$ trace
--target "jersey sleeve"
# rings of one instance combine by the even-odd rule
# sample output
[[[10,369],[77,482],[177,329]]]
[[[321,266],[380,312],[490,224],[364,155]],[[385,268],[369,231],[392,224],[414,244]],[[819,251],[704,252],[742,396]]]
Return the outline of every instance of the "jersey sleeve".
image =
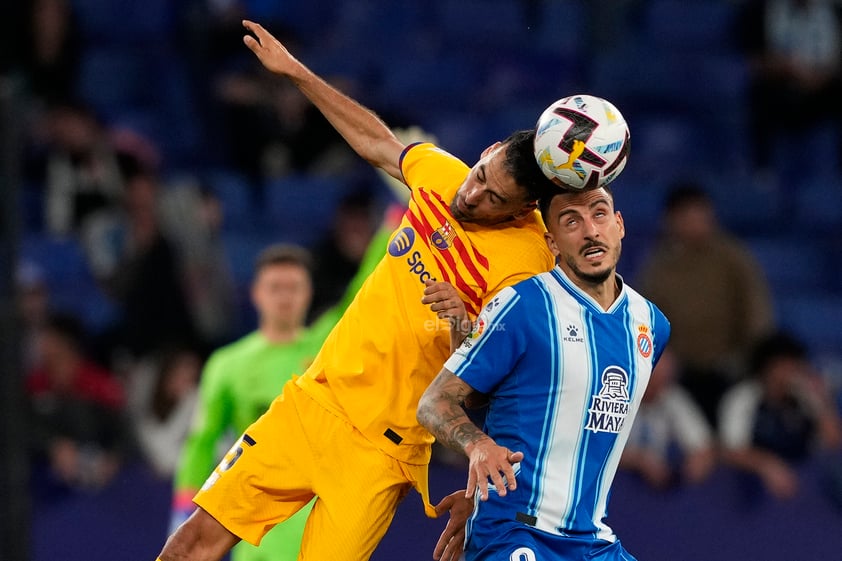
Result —
[[[656,306],[652,305],[653,313],[653,340],[654,346],[653,367],[657,364],[669,340],[671,332],[671,326],[669,321],[666,317]]]
[[[430,143],[416,143],[406,147],[400,159],[400,165],[405,183],[414,191],[419,187],[423,187],[440,195],[447,200],[451,198],[468,174],[470,168],[464,162],[442,149]]]
[[[526,351],[526,329],[520,324],[523,320],[519,307],[520,295],[510,286],[500,291],[481,311],[470,334],[445,363],[445,368],[459,377],[474,389],[483,393],[490,393],[509,374]]]
[[[191,429],[183,447],[174,483],[176,495],[199,489],[217,462],[217,443],[231,424],[231,397],[224,382],[225,361],[224,357],[218,353],[211,356],[202,373],[199,391],[199,397]]]

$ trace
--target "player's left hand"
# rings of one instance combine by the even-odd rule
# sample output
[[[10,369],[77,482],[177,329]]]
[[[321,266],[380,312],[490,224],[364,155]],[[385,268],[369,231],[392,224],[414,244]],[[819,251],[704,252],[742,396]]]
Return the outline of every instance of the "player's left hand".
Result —
[[[505,447],[499,446],[491,437],[485,437],[468,445],[465,450],[469,458],[469,470],[466,497],[471,499],[477,491],[480,495],[480,500],[484,501],[488,500],[489,486],[489,481],[493,484],[499,496],[505,496],[508,490],[514,491],[517,485],[513,465],[523,460],[524,456],[522,452],[514,452]]]
[[[433,559],[437,561],[459,561],[464,547],[466,522],[473,510],[473,501],[467,498],[464,490],[460,490],[445,497],[435,507],[437,517],[449,511],[450,517],[445,528],[437,541],[433,554]]]

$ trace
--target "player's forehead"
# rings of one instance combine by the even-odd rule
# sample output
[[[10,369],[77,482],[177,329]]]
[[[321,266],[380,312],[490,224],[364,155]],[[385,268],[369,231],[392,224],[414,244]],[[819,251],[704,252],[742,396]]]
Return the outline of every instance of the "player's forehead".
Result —
[[[303,264],[291,261],[278,262],[268,263],[261,266],[255,275],[255,280],[259,281],[263,280],[272,281],[276,281],[280,279],[309,280],[310,276],[308,269]]]
[[[610,193],[604,188],[598,188],[581,191],[564,191],[554,197],[551,202],[550,209],[551,213],[558,213],[574,209],[591,208],[596,206],[605,205],[613,210],[613,199]]]
[[[477,167],[478,177],[484,181],[488,189],[493,191],[506,198],[514,198],[525,192],[525,188],[521,187],[515,180],[514,176],[507,165],[506,160],[507,156],[505,146],[501,145],[486,157],[478,162]]]

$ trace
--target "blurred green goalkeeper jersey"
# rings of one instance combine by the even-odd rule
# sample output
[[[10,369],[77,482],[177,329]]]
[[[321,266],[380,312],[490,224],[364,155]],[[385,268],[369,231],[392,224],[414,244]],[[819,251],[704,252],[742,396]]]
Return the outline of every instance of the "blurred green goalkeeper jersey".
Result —
[[[342,300],[302,331],[294,341],[282,344],[272,344],[258,330],[216,351],[209,357],[202,373],[198,403],[193,426],[183,448],[175,477],[173,502],[174,510],[193,509],[192,498],[218,463],[226,441],[232,442],[265,411],[291,377],[304,372],[319,351],[323,342],[354,297],[360,286],[384,253],[390,231],[382,228],[372,240],[357,273],[350,283]],[[242,541],[232,550],[232,561],[294,561],[297,557],[304,525],[312,503],[289,520],[276,526],[264,538],[258,548]]]
[[[291,376],[303,372],[318,351],[331,326],[324,324],[303,330],[294,341],[283,344],[272,344],[259,332],[254,332],[233,343],[218,350],[209,359],[202,375],[200,397],[193,428],[183,450],[175,482],[177,500],[183,503],[190,501],[219,460],[220,444],[226,438],[232,441],[266,410]],[[297,558],[303,527],[310,509],[306,507],[294,517],[273,529],[257,548],[243,541],[235,547],[232,554],[232,561],[261,561],[271,559],[291,561]]]

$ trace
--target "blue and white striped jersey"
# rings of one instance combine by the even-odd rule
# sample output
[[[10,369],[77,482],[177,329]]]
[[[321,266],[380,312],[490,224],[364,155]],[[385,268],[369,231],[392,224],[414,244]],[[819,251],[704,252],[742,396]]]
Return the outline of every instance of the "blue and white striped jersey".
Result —
[[[474,518],[522,523],[559,536],[574,536],[612,542],[617,538],[605,521],[610,488],[627,438],[652,370],[669,338],[670,326],[665,316],[650,302],[621,281],[621,294],[607,312],[557,268],[505,289],[484,306],[472,333],[444,366],[475,389],[491,396],[484,429],[499,445],[524,453],[525,459],[515,467],[518,489],[500,498],[490,484],[489,501],[478,503]]]

